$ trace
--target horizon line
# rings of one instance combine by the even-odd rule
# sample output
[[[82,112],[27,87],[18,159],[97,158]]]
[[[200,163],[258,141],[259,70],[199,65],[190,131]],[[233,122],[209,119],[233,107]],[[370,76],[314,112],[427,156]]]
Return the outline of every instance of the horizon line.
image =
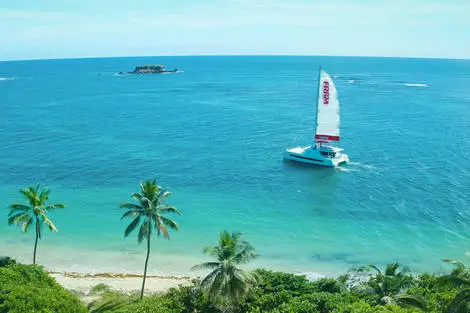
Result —
[[[352,58],[378,58],[401,59],[418,59],[441,60],[461,60],[468,61],[470,58],[458,58],[436,57],[403,56],[386,56],[364,55],[326,55],[304,54],[175,54],[173,55],[134,55],[112,56],[104,56],[68,57],[46,58],[15,59],[10,59],[0,60],[0,62],[13,62],[36,61],[70,60],[97,59],[120,58],[134,58],[157,57],[330,57],[335,58],[339,57]]]

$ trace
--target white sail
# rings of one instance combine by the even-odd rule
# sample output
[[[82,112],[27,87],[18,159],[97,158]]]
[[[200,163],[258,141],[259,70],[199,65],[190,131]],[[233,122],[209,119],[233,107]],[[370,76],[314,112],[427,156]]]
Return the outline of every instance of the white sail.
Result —
[[[319,77],[319,86],[318,91],[316,131],[315,138],[323,140],[338,141],[340,140],[340,104],[339,102],[336,88],[332,79],[322,68]]]

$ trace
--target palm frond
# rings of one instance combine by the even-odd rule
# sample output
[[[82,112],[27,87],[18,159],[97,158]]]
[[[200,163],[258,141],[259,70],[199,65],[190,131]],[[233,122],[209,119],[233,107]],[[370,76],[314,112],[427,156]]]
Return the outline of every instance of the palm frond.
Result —
[[[174,213],[180,215],[181,215],[180,211],[176,208],[172,206],[166,205],[162,205],[164,206],[159,207],[159,211],[161,214],[170,213]]]
[[[465,269],[465,265],[462,261],[456,260],[446,259],[444,259],[441,261],[452,264],[458,268],[459,269],[463,270]]]
[[[43,224],[44,223],[48,226],[51,231],[55,231],[55,232],[59,231],[57,229],[51,220],[46,216],[44,212],[41,212],[40,216],[41,215],[43,220]]]
[[[374,270],[379,274],[377,275],[382,275],[382,274],[379,268],[374,265],[369,265],[369,269],[370,268]]]
[[[150,223],[151,222],[149,218],[147,217],[146,217],[143,222],[139,230],[138,237],[138,242],[140,243],[149,236],[151,235],[151,228],[152,230]]]
[[[156,180],[151,181],[149,180],[148,180],[143,183],[141,183],[141,191],[143,196],[145,197],[153,200],[157,195],[159,190],[159,186],[156,185]]]
[[[201,288],[205,291],[207,291],[210,287],[216,276],[220,274],[221,272],[220,268],[217,268],[208,274],[201,282]]]
[[[131,197],[139,201],[144,198],[145,198],[145,196],[139,193],[135,192],[131,194]]]
[[[34,193],[34,189],[31,187],[27,188],[24,188],[20,190],[20,192],[26,199],[29,204],[34,207],[36,204]]]
[[[159,193],[158,197],[163,200],[167,198],[171,195],[171,192],[170,192],[166,190],[161,190]]]
[[[250,261],[258,256],[255,252],[254,248],[247,242],[243,241],[241,244],[242,249],[234,256],[234,262],[237,264],[246,263]]]
[[[398,273],[396,272],[399,267],[399,264],[396,262],[395,262],[391,264],[388,264],[385,270],[385,273],[383,273],[387,276],[393,276],[400,273]]]
[[[28,212],[24,212],[22,213],[18,213],[14,215],[8,217],[8,224],[10,225],[22,223],[27,217],[32,218],[32,215]]]
[[[142,211],[136,210],[130,210],[126,212],[121,216],[121,220],[127,218],[132,218],[132,219],[142,214]]]
[[[163,237],[167,239],[170,239],[168,229],[166,225],[162,223],[160,223],[157,230],[158,231],[158,235],[163,234]]]
[[[133,210],[141,211],[146,209],[141,206],[136,204],[130,203],[125,202],[120,204],[120,208],[123,208]]]
[[[227,281],[225,276],[223,272],[218,272],[218,273],[214,278],[210,286],[207,290],[207,294],[209,298],[209,299],[214,302],[218,300],[217,299],[222,293],[225,288],[226,281]]]
[[[33,221],[33,216],[28,212],[24,213],[19,213],[8,218],[8,224],[10,225],[14,224],[17,225],[21,225],[22,232],[27,232]]]
[[[250,287],[250,282],[244,274],[243,271],[237,269],[233,269],[233,271],[231,274],[231,278],[232,279],[228,280],[226,293],[232,296],[232,298],[236,299],[237,300],[241,298],[248,290]]]
[[[216,269],[217,268],[222,264],[218,262],[206,262],[201,264],[193,266],[191,269],[192,270],[212,269]]]
[[[32,216],[29,216],[29,219],[26,219],[22,224],[22,232],[27,232],[29,228],[32,224],[33,223],[33,219]]]
[[[129,236],[129,235],[136,227],[139,223],[141,218],[141,216],[137,216],[127,227],[124,234],[125,237]]]
[[[470,303],[470,289],[464,289],[459,292],[452,301],[448,307],[446,311],[446,313],[466,313],[468,312],[467,308]]]
[[[426,301],[423,297],[417,295],[413,295],[401,294],[403,295],[398,295],[394,297],[394,299],[398,305],[405,307],[415,307],[420,309],[424,311],[426,311],[427,306],[427,302]]]
[[[50,192],[47,188],[43,188],[38,196],[39,202],[40,204],[44,204],[48,199],[49,201],[49,196]],[[39,188],[39,183],[36,190],[36,195]]]
[[[172,229],[177,231],[179,228],[177,223],[171,219],[161,215],[160,218],[164,225],[165,225]]]
[[[45,206],[45,209],[48,211],[52,211],[56,209],[61,209],[66,208],[65,204],[53,204]]]
[[[202,252],[205,254],[207,254],[214,257],[217,257],[218,252],[217,254],[216,248],[207,246],[208,247],[203,247]]]
[[[17,202],[13,203],[9,206],[10,209],[9,216],[15,213],[16,212],[21,211],[25,212],[27,211],[31,211],[32,209],[32,208],[26,205],[20,204],[22,203],[15,203]]]

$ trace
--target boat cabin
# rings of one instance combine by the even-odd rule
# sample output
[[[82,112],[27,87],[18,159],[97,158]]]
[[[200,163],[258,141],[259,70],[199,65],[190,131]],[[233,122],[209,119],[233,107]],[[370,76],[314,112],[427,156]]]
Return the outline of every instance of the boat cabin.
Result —
[[[329,158],[337,158],[341,156],[341,152],[345,149],[334,147],[326,144],[331,141],[325,140],[316,140],[315,143],[316,148],[320,153],[323,156]]]

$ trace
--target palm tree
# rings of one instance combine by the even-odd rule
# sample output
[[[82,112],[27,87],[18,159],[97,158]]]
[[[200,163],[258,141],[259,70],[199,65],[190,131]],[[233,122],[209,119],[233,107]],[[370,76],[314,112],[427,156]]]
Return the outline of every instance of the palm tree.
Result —
[[[395,262],[387,265],[384,272],[374,265],[370,265],[367,269],[376,271],[376,276],[371,276],[367,284],[379,298],[378,302],[381,304],[387,304],[416,307],[425,310],[426,308],[426,302],[421,296],[406,294],[404,291],[413,284],[413,278],[404,271],[399,271],[399,264]]]
[[[470,268],[466,266],[463,262],[458,260],[445,259],[441,261],[454,265],[454,269],[452,271],[449,275],[442,276],[442,279],[447,280],[451,280],[454,284],[470,286]]]
[[[458,292],[448,307],[445,313],[463,313],[468,312],[468,307],[470,304],[470,268],[466,266],[463,262],[457,260],[453,260],[445,259],[444,262],[450,263],[454,265],[455,267],[449,275],[442,276],[442,279],[452,282],[453,285],[456,285],[462,288],[462,290]],[[466,252],[467,256],[470,256],[470,252]]]
[[[259,279],[256,274],[246,272],[236,267],[236,265],[247,263],[257,256],[253,248],[247,241],[243,240],[240,233],[234,232],[230,235],[227,231],[223,231],[219,236],[219,241],[217,246],[213,247],[204,247],[203,252],[215,258],[215,262],[207,262],[193,267],[192,270],[205,269],[209,269],[213,270],[201,281],[201,286],[211,302],[215,305],[219,304],[231,306],[240,301],[248,292]]]
[[[40,189],[40,184],[36,184],[38,186],[21,189],[20,192],[26,199],[27,204],[13,203],[9,206],[10,209],[8,221],[9,225],[15,224],[16,225],[21,225],[22,231],[27,232],[30,226],[35,222],[35,240],[33,256],[33,264],[36,264],[36,255],[38,239],[41,239],[42,224],[45,224],[49,227],[50,231],[57,231],[56,227],[50,219],[48,218],[47,213],[56,209],[65,208],[65,204],[46,204],[49,199],[50,191],[46,188]]]
[[[168,228],[178,231],[178,226],[176,222],[163,215],[167,213],[172,213],[181,214],[176,208],[165,203],[165,200],[169,197],[170,193],[156,184],[156,180],[151,181],[147,180],[146,182],[140,184],[140,192],[132,193],[131,197],[135,199],[138,203],[137,204],[129,203],[123,203],[119,206],[129,210],[122,215],[121,219],[128,218],[134,219],[125,230],[125,237],[131,234],[135,229],[139,228],[138,237],[138,242],[141,243],[144,239],[147,240],[147,253],[145,263],[144,273],[140,299],[142,299],[144,291],[147,269],[150,252],[150,240],[152,232],[156,230],[157,236],[163,235],[163,238],[170,239]]]

